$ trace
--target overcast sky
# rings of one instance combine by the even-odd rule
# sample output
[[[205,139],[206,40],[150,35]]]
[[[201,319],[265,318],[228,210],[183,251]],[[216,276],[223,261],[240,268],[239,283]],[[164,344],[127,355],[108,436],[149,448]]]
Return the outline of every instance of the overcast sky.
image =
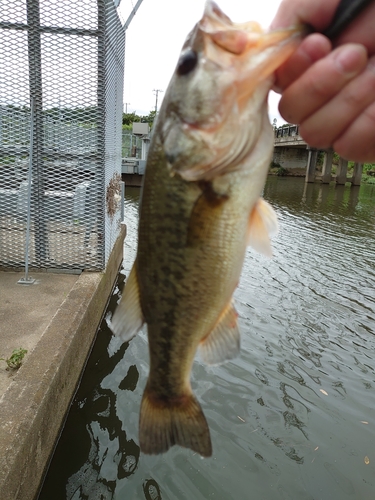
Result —
[[[139,114],[147,114],[155,108],[155,97],[153,89],[159,89],[165,92],[178,59],[181,47],[187,35],[203,14],[205,0],[143,0],[126,33],[124,102],[128,103],[127,108],[128,112],[135,112]],[[274,17],[281,0],[217,0],[218,6],[235,22],[257,21],[267,28]],[[118,10],[121,20],[125,22],[137,0],[122,0]],[[284,123],[277,110],[278,96],[271,92],[270,99],[270,116],[271,122],[276,116],[278,125]],[[158,104],[159,109],[163,94],[160,92]]]

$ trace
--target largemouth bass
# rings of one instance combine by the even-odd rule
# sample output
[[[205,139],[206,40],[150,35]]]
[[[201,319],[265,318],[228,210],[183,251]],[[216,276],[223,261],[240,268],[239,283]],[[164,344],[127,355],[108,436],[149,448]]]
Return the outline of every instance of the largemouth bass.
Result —
[[[273,148],[273,132],[267,115],[267,98],[275,70],[295,49],[298,39],[298,29],[264,32],[257,23],[234,24],[212,1],[208,1],[203,16],[187,38],[161,107],[150,147],[143,187],[140,212],[137,256],[112,322],[112,330],[125,341],[129,341],[146,322],[148,327],[150,373],[141,404],[139,428],[140,447],[143,452],[153,454],[164,452],[174,444],[189,448],[204,456],[211,456],[212,450],[209,429],[204,415],[190,385],[190,373],[197,348],[206,364],[217,364],[237,356],[240,346],[240,338],[232,295],[238,284],[247,244],[267,255],[271,255],[270,234],[277,229],[276,217],[272,209],[260,196],[264,186]]]

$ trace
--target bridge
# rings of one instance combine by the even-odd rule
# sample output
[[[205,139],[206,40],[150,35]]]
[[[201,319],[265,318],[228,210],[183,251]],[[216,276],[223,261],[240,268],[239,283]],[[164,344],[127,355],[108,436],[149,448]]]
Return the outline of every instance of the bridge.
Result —
[[[329,183],[334,180],[338,184],[344,184],[349,182],[353,185],[360,185],[362,173],[363,164],[355,162],[353,174],[350,178],[347,174],[348,166],[348,162],[345,158],[340,158],[336,171],[336,175],[332,177],[332,163],[334,151],[332,149],[326,150],[320,150],[310,147],[306,142],[299,134],[299,129],[298,125],[287,125],[274,130],[274,151],[273,162],[291,171],[298,169],[305,173],[305,182],[313,182],[318,179],[323,183]],[[122,167],[122,172],[123,180],[126,176],[126,184],[129,186],[141,186],[147,156],[148,148],[144,148],[144,144],[142,144],[142,153],[139,148],[138,154],[141,154],[142,160],[135,157],[129,157],[123,158]],[[323,169],[321,173],[316,171],[318,156],[320,152],[324,153]],[[149,138],[147,134],[142,136],[142,140],[149,142]]]
[[[299,129],[298,125],[289,125],[275,129],[274,144],[274,162],[285,168],[293,169],[300,168],[306,169],[305,182],[314,182],[317,178],[316,173],[317,161],[319,152],[324,152],[324,158],[322,172],[319,178],[322,183],[328,183],[333,180],[338,184],[344,184],[349,181],[352,185],[360,185],[363,167],[363,163],[354,163],[353,176],[347,177],[348,161],[340,156],[336,172],[336,176],[332,177],[332,163],[334,151],[332,149],[322,150],[310,147],[299,134]]]
[[[288,147],[298,147],[306,149],[308,145],[304,140],[299,134],[299,125],[289,125],[275,129],[275,135],[274,144],[276,148],[281,146]]]

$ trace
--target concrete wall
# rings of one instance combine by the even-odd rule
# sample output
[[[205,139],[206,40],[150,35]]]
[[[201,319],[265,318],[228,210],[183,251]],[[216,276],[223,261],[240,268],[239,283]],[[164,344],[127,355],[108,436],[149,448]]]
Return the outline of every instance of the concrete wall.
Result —
[[[1,400],[0,410],[0,500],[33,500],[36,496],[50,457],[52,453],[94,340],[95,335],[113,288],[123,256],[123,243],[127,229],[122,225],[120,235],[114,246],[105,271],[101,273],[83,272],[56,313],[34,349],[29,355]]]
[[[306,168],[307,164],[308,157],[308,153],[307,149],[303,148],[277,147],[275,147],[274,150],[273,161],[278,164],[287,169]]]

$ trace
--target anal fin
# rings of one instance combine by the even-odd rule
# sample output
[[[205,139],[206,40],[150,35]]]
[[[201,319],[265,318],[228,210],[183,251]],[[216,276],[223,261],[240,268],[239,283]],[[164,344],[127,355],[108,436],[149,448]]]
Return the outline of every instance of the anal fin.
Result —
[[[192,393],[184,395],[179,398],[169,399],[160,399],[155,395],[151,393],[146,386],[141,405],[139,428],[139,435],[141,451],[147,454],[158,454],[166,452],[170,447],[176,444],[190,449],[198,453],[204,457],[208,457],[212,455],[212,448],[209,428],[205,417],[198,401]]]
[[[130,340],[141,328],[144,322],[143,316],[140,303],[139,292],[139,288],[136,269],[136,263],[134,263],[126,283],[121,300],[116,309],[109,326],[115,335],[119,336],[124,342]]]
[[[274,235],[278,232],[278,226],[276,213],[273,209],[263,198],[259,198],[254,207],[250,215],[248,233],[248,244],[257,251],[268,257],[272,257],[272,251],[270,237]]]
[[[236,357],[240,350],[240,334],[237,322],[238,314],[231,302],[221,315],[216,325],[209,335],[200,342],[199,347],[199,352],[202,359],[206,364],[212,365],[219,364]]]

